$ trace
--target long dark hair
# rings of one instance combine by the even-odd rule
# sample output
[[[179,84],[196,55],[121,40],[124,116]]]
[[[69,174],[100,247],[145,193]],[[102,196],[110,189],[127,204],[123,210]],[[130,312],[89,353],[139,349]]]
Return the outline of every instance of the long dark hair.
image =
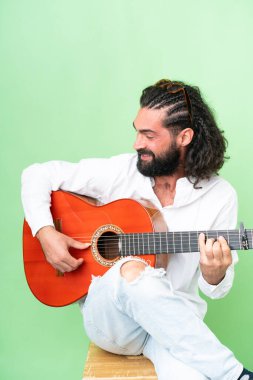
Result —
[[[175,135],[185,128],[192,128],[194,132],[194,136],[188,147],[185,158],[184,167],[186,177],[193,183],[195,188],[201,179],[208,179],[214,174],[218,174],[219,169],[223,166],[224,162],[228,157],[224,157],[227,145],[227,141],[223,135],[223,131],[218,128],[212,112],[201,96],[199,88],[177,81],[162,80],[153,85],[148,87],[143,90],[140,100],[141,107],[158,109],[163,108],[167,109],[166,117],[163,122],[164,126],[169,129]]]

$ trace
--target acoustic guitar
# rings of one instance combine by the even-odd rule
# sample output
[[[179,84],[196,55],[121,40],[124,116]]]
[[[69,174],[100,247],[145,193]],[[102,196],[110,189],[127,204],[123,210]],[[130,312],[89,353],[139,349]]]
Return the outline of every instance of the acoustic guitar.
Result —
[[[231,249],[252,249],[253,231],[244,229],[243,225],[237,230],[188,231],[176,232],[168,232],[160,212],[149,205],[144,206],[140,203],[131,199],[121,199],[105,205],[100,205],[94,200],[74,194],[61,191],[52,192],[52,201],[51,210],[56,229],[61,232],[81,242],[87,242],[91,244],[89,248],[84,250],[69,249],[73,257],[85,259],[83,263],[76,271],[62,273],[54,269],[46,260],[38,239],[33,237],[30,229],[26,221],[24,221],[23,234],[23,253],[25,273],[28,284],[32,292],[39,301],[50,306],[66,306],[78,300],[87,294],[92,275],[97,276],[102,275],[119,259],[130,255],[140,257],[148,261],[150,265],[159,267],[163,266],[170,254],[193,252],[199,252],[198,239],[200,232],[204,232],[207,238],[222,236],[226,239]]]

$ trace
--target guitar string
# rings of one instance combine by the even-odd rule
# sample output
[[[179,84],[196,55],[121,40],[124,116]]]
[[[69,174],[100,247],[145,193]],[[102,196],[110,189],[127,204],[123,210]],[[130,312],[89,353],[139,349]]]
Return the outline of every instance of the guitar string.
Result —
[[[98,253],[105,259],[115,259],[119,257],[136,256],[145,256],[164,254],[174,254],[185,253],[190,254],[195,253],[199,253],[200,251],[199,247],[195,247],[197,248],[190,251],[184,252],[177,251],[179,252],[173,252],[173,250],[169,252],[164,251],[158,252],[160,253],[154,252],[134,252],[136,251],[131,252],[126,250],[123,250],[114,254],[115,253]]]
[[[102,257],[110,259],[116,259],[117,257],[136,256],[141,255],[139,256],[148,255],[156,255],[156,252],[146,253],[150,251],[150,246],[149,242],[142,242],[140,246],[138,240],[134,240],[128,241],[124,246],[119,249],[119,239],[114,239],[111,246],[107,247],[103,243],[98,241],[96,245],[99,252],[99,249],[103,251],[104,248],[110,251],[115,250],[120,250],[116,253],[102,253]],[[191,253],[200,251],[199,246],[197,240],[189,245],[189,243],[183,244],[175,242],[171,248],[171,242],[166,241],[166,250],[159,252],[164,254],[183,253]],[[230,240],[230,246],[234,244],[239,244],[239,247],[233,249],[239,249],[239,250],[243,249],[241,242],[237,238],[234,242]],[[161,246],[164,242],[157,241],[150,244],[152,245],[157,243]],[[138,249],[136,245],[136,241],[138,242]],[[252,241],[249,241],[251,246]],[[160,246],[157,250],[158,251],[160,250]],[[171,252],[167,252],[168,249]]]
[[[105,231],[104,234],[108,233],[108,232],[113,234],[109,236],[108,235],[105,237],[109,237],[109,238],[117,236],[131,236],[136,235],[136,236],[144,234],[145,235],[155,235],[157,236],[166,234],[170,235],[175,234],[180,236],[181,235],[185,234],[189,235],[190,234],[194,234],[203,232],[203,233],[211,235],[212,234],[223,234],[221,233],[238,236],[241,234],[239,229],[234,229],[230,230],[224,229],[222,230],[202,230],[182,231],[156,231],[140,232],[140,231],[124,233],[117,234],[112,231]],[[90,236],[90,232],[85,234],[76,234],[77,237]],[[244,231],[247,233],[252,233],[253,229],[248,229]]]
[[[147,252],[145,252],[145,248],[143,252],[136,252],[135,250],[131,251],[125,249],[120,251],[116,253],[98,253],[105,259],[114,259],[119,257],[136,256],[142,256],[146,255],[148,256],[152,255],[165,254],[174,254],[185,253],[189,254],[194,253],[199,253],[200,251],[199,247],[197,245],[195,249],[194,249],[182,252],[180,250],[175,252],[174,250],[168,251],[170,252],[164,251],[162,249],[162,251],[158,253],[156,252],[148,252],[148,248],[147,247]]]
[[[205,231],[195,231],[191,233],[191,235],[187,233],[187,235],[181,236],[171,232],[167,235],[160,235],[157,233],[140,233],[122,234],[111,236],[106,236],[100,235],[97,239],[114,241],[118,242],[120,238],[121,239],[125,239],[129,241],[151,240],[160,241],[160,240],[165,241],[169,238],[174,236],[174,240],[180,240],[181,245],[181,240],[189,243],[189,239],[198,239],[198,235],[203,232],[207,238],[218,238],[219,236],[223,236],[228,238],[229,242],[234,242],[241,241],[241,238],[239,234],[229,234],[227,237],[227,233],[223,233],[215,234],[214,233],[210,234],[205,233]],[[84,235],[68,235],[66,236],[76,239],[81,239],[85,241],[90,241],[95,236],[90,234]],[[247,236],[248,240],[251,241],[253,237]]]
[[[201,230],[181,231],[142,231],[144,232],[138,231],[123,233],[116,233],[113,231],[109,230],[104,232],[105,233],[112,233],[112,235],[108,237],[119,236],[124,236],[138,234],[136,235],[143,234],[148,234],[146,235],[153,234],[157,234],[155,235],[164,234],[179,234],[177,235],[185,234],[198,233],[203,232],[209,234],[226,233],[234,235],[240,235],[240,230],[236,229],[230,230],[225,229],[221,230]],[[252,230],[246,230],[246,234],[248,232],[253,232],[253,228]],[[79,234],[78,236],[85,236],[85,234]],[[87,233],[86,233],[87,236],[89,234]]]
[[[119,249],[119,238],[129,237],[128,241],[125,241],[125,245],[117,255],[108,253],[106,255],[107,258],[115,258],[120,256],[135,255],[133,254],[145,255],[145,250],[149,251],[149,245],[149,240],[153,240],[151,245],[157,243],[161,245],[165,242],[166,248],[172,252],[199,252],[198,235],[202,232],[204,232],[206,236],[210,235],[210,237],[217,237],[221,235],[228,235],[229,245],[239,245],[238,249],[242,249],[242,243],[241,243],[239,230],[220,230],[212,231],[185,231],[181,232],[177,231],[173,232],[151,232],[120,234],[115,234],[112,236],[100,236],[97,241],[97,248],[101,250],[105,248],[104,242],[106,241],[110,241],[111,246],[106,248],[110,250],[115,249]],[[91,243],[93,235],[79,236],[71,236],[69,237],[82,239],[84,243]],[[179,242],[174,241],[171,248],[171,241],[168,240],[167,234],[175,237],[179,239]],[[142,241],[141,244],[141,253],[139,247],[139,241],[146,237],[148,242]],[[134,252],[126,254],[127,248],[133,250]],[[250,235],[248,239],[251,246],[252,242]],[[182,249],[184,245],[191,249]],[[252,232],[250,229],[245,232]],[[192,241],[188,242],[194,238],[195,242]],[[136,243],[138,243],[138,250],[137,250]],[[137,253],[135,253],[136,249]]]
[[[135,245],[131,244],[126,244],[120,247],[115,243],[109,247],[106,247],[102,244],[96,244],[96,248],[101,256],[114,257],[121,256],[134,255],[157,254],[162,253],[166,254],[183,253],[200,252],[200,248],[197,242],[190,246],[178,244],[173,246],[169,245],[164,245],[156,247],[153,247],[154,251],[152,252],[149,244],[143,244],[139,247]],[[232,242],[229,247],[233,250],[244,250],[241,244],[238,245],[237,241],[235,246]],[[250,245],[249,249],[252,249],[252,246]]]
[[[176,231],[174,232],[171,231],[167,232],[134,232],[122,234],[114,234],[110,236],[103,234],[97,238],[110,239],[110,240],[114,239],[118,240],[118,237],[126,237],[137,239],[144,237],[149,237],[162,238],[166,238],[172,236],[176,237],[180,239],[187,239],[195,237],[194,235],[198,235],[203,232],[207,237],[213,238],[211,237],[225,236],[223,235],[233,238],[240,238],[240,234],[237,229],[233,231],[228,233],[227,230],[213,231],[208,231],[203,230],[199,231],[189,231],[181,232]],[[78,235],[68,235],[69,237],[76,238],[89,238],[94,236],[94,234],[84,234]],[[249,235],[248,238],[252,238]]]
[[[171,246],[171,244],[166,244],[166,249],[169,249],[172,253],[176,251],[179,252],[199,252],[199,245],[197,241],[189,245],[187,242],[186,244],[176,243]],[[137,250],[137,246],[135,245],[136,241],[131,241],[127,243],[122,247],[121,248],[122,251],[130,250],[137,251],[140,255],[141,253],[142,255],[145,250],[150,251],[149,243],[143,242]],[[107,247],[106,248],[104,243],[102,242],[98,242],[96,246],[101,250],[106,249],[112,250],[113,249],[119,249],[118,239],[117,241],[113,241],[111,246]],[[239,247],[233,248],[236,249],[242,249],[242,245],[240,241],[236,240],[237,241],[230,241],[230,246],[233,245],[239,244]],[[160,247],[156,249],[159,251]],[[156,245],[156,241],[155,243],[154,241],[155,247]],[[160,246],[160,242],[158,242]],[[164,249],[164,245],[162,248]],[[114,256],[114,254],[111,255]]]
[[[194,244],[194,240],[189,243],[189,240],[187,239],[177,242],[172,243],[172,239],[171,242],[169,239],[168,244],[167,244],[167,240],[166,238],[156,239],[148,239],[147,238],[148,242],[143,241],[143,239],[135,238],[130,239],[132,240],[124,240],[128,243],[125,244],[138,243],[142,244],[140,245],[151,244],[157,244],[161,243],[167,245],[171,245],[177,247],[177,246],[186,245],[190,246]],[[103,239],[97,240],[99,245],[100,243],[102,246],[104,241],[110,241],[111,244],[115,243],[117,246],[120,240],[115,238],[116,239],[109,239],[105,237]],[[229,239],[229,245],[238,244],[242,243],[242,241],[238,238],[236,239]],[[79,241],[83,243],[91,243],[92,239],[92,237],[88,238],[78,238],[78,242]],[[248,238],[248,242],[252,244],[252,238]],[[198,237],[195,237],[195,240],[198,241]],[[69,237],[73,238],[72,236]],[[122,244],[122,239],[121,242]]]
[[[191,237],[191,241],[189,244],[189,239],[183,239],[177,242],[177,241],[173,243],[173,246],[180,246],[181,244],[190,245],[194,244],[194,240],[193,242]],[[134,243],[147,244],[149,244],[144,241],[145,239],[140,238],[133,238],[129,239],[124,239],[129,243]],[[166,243],[167,243],[167,239],[163,237],[162,238],[152,239],[154,238],[148,239],[146,239],[150,244],[155,243],[159,244],[159,242]],[[115,242],[115,243],[119,243],[120,239],[117,238],[111,239],[107,237],[102,237],[104,238],[99,238],[97,241],[103,244],[103,241],[108,241],[112,243]],[[92,236],[85,238],[75,237],[68,235],[70,237],[74,239],[79,239],[78,241],[85,243],[90,243],[92,240]],[[240,238],[236,238],[234,239],[230,238],[229,240],[229,244],[232,244],[241,243],[241,239]],[[247,238],[250,243],[252,242],[252,238]],[[172,244],[172,240],[168,240],[168,244]],[[198,240],[198,236],[193,239]],[[121,241],[122,243],[122,238]]]

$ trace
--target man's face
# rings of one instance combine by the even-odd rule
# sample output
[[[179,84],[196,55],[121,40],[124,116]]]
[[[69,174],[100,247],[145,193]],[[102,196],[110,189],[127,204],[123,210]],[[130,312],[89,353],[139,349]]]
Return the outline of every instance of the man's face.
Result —
[[[162,122],[165,116],[165,109],[155,109],[141,108],[138,113],[136,118],[134,121],[134,125],[137,135],[134,147],[138,154],[137,168],[143,175],[151,177],[170,175],[174,174],[178,169],[180,162],[180,150],[177,144],[176,139],[168,129],[164,127]]]

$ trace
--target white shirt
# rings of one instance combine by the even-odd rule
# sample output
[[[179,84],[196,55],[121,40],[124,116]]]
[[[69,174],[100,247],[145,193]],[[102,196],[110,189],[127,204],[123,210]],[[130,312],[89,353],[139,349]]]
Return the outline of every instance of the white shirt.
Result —
[[[218,176],[214,176],[209,180],[204,180],[199,183],[200,189],[195,189],[187,178],[182,178],[177,181],[176,192],[173,205],[163,207],[153,190],[154,179],[141,175],[136,167],[137,154],[123,154],[106,159],[85,159],[76,164],[62,161],[53,161],[42,164],[35,164],[25,169],[22,175],[22,199],[26,218],[34,235],[42,227],[48,225],[54,225],[50,211],[51,192],[61,189],[93,197],[104,203],[123,198],[131,198],[137,200],[149,200],[161,212],[168,227],[169,231],[184,231],[220,229],[231,229],[235,228],[237,216],[237,199],[236,192],[228,182]],[[181,295],[200,317],[203,317],[206,311],[206,304],[198,294],[198,286],[204,294],[212,298],[221,298],[229,291],[233,283],[234,271],[234,265],[238,260],[237,254],[233,251],[233,264],[228,268],[225,278],[216,286],[208,284],[200,274],[199,265],[199,253],[183,253],[172,255],[167,270],[167,277],[170,282],[175,293]]]

